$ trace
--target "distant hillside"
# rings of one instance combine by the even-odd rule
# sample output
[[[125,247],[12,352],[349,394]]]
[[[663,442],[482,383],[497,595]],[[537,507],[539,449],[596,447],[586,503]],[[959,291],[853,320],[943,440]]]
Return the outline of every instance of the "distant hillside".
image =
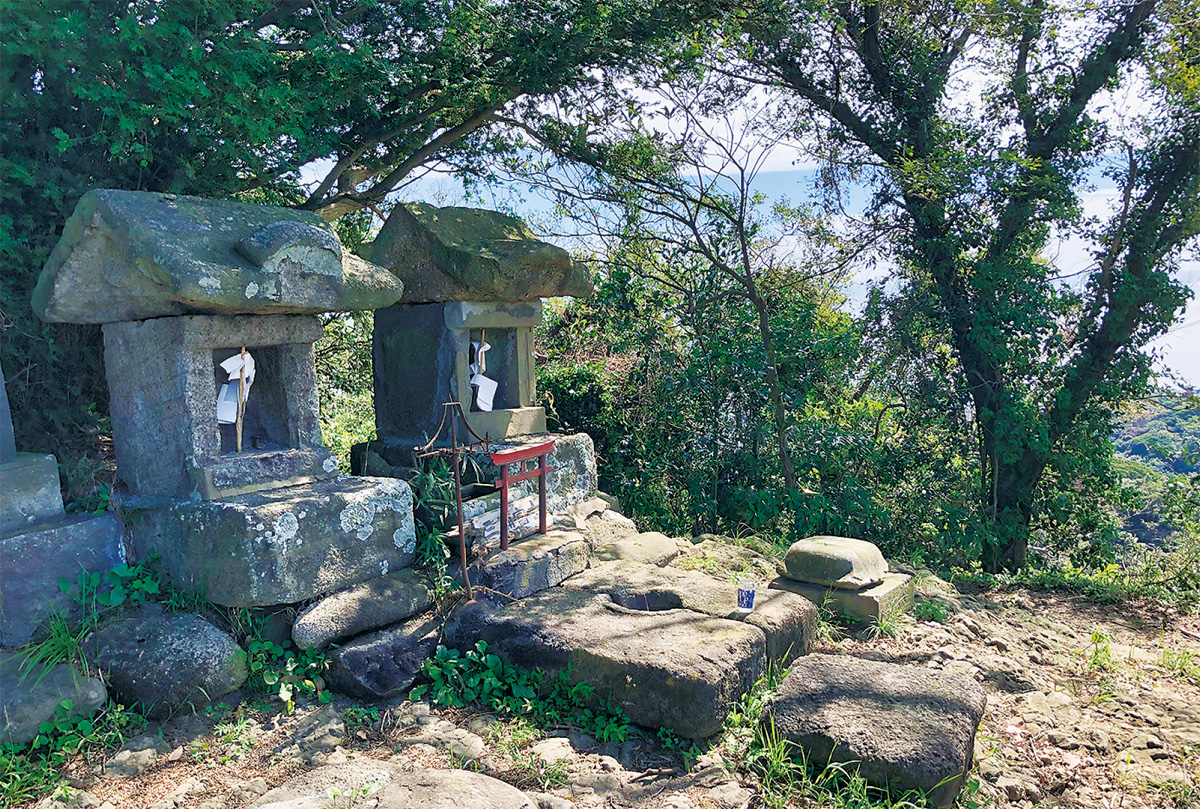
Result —
[[[1200,408],[1171,410],[1161,406],[1154,411],[1134,418],[1112,437],[1119,454],[1144,463],[1165,474],[1188,474],[1200,472]]]

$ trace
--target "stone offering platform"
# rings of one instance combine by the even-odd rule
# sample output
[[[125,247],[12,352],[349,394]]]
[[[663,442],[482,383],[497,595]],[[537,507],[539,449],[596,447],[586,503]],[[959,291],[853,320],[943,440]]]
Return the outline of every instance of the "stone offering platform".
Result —
[[[858,590],[850,590],[796,581],[780,576],[770,582],[769,589],[789,592],[802,596],[818,606],[863,623],[876,623],[883,617],[894,613],[906,611],[912,606],[916,590],[915,584],[911,576],[900,573],[886,573],[880,582]]]

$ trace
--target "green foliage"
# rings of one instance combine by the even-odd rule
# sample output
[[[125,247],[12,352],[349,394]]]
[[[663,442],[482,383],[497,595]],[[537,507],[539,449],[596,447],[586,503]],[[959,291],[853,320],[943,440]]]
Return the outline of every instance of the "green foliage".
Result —
[[[316,362],[322,438],[337,460],[342,472],[351,473],[350,452],[354,445],[372,440],[375,436],[371,339],[373,326],[373,312],[322,314],[324,329],[321,337],[313,347]],[[338,226],[340,236],[345,229]]]
[[[320,211],[329,219],[352,216],[339,230],[348,248],[357,249],[370,231],[369,211],[432,162],[458,169],[467,177],[486,174],[489,155],[512,148],[496,118],[539,114],[540,98],[571,87],[586,92],[603,72],[635,69],[714,11],[710,3],[650,0],[474,2],[387,0],[322,0],[313,4],[267,0],[182,0],[170,3],[53,1],[7,4],[0,21],[5,77],[0,135],[0,168],[6,190],[0,202],[0,314],[0,350],[21,447],[31,451],[56,451],[68,472],[83,458],[98,473],[67,477],[68,500],[91,510],[113,473],[99,328],[38,323],[29,307],[30,294],[68,215],[86,190],[97,187],[157,191],[298,206]],[[350,443],[364,434],[362,393],[343,387],[351,401],[324,397],[325,427],[337,444]],[[329,167],[318,183],[302,185],[300,168],[315,164]]]
[[[1183,475],[1200,472],[1200,408],[1185,409],[1170,407],[1133,418],[1114,435],[1114,443],[1118,451],[1127,456],[1140,460],[1160,472],[1169,475]]]
[[[321,651],[312,649],[302,650],[285,647],[268,640],[256,638],[250,641],[247,650],[247,660],[249,676],[246,686],[250,691],[268,695],[281,701],[287,714],[293,713],[298,698],[308,696],[315,697],[319,703],[330,703],[333,695],[326,689],[323,675],[330,663]]]
[[[409,697],[416,702],[427,695],[437,704],[458,708],[477,702],[506,715],[526,717],[538,726],[574,725],[602,742],[626,741],[630,723],[622,711],[606,700],[594,701],[594,688],[584,682],[573,682],[570,668],[552,675],[540,669],[526,671],[515,668],[496,655],[488,652],[485,641],[480,641],[463,656],[457,650],[439,646],[433,657],[423,663],[420,671],[430,682],[413,688]]]
[[[945,622],[950,616],[950,609],[942,600],[918,597],[913,605],[912,612],[913,617],[920,621]]]
[[[380,720],[380,716],[379,709],[373,706],[349,706],[343,713],[345,724],[349,727],[370,727],[376,725]]]
[[[97,762],[111,749],[120,745],[125,739],[145,726],[145,718],[111,701],[94,717],[71,716],[72,702],[64,699],[59,705],[54,718],[42,724],[35,739],[27,745],[0,744],[0,802],[7,806],[35,800],[67,782],[61,773],[67,764],[78,758],[89,764]]]

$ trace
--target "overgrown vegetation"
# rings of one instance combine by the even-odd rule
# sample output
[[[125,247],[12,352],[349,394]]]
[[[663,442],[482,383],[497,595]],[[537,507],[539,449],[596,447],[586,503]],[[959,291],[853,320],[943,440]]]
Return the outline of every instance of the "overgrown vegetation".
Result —
[[[0,802],[7,806],[35,799],[52,791],[67,789],[63,770],[71,763],[81,759],[83,767],[94,765],[114,747],[145,726],[147,720],[143,716],[111,701],[92,717],[72,716],[73,703],[64,699],[58,706],[55,717],[39,726],[38,735],[28,745],[0,744]]]
[[[409,697],[415,701],[428,696],[433,702],[449,707],[463,707],[475,702],[506,716],[524,717],[539,727],[568,725],[576,727],[602,742],[625,741],[629,730],[629,720],[619,708],[604,700],[594,700],[594,688],[585,682],[575,682],[569,669],[552,674],[541,669],[521,670],[509,664],[496,654],[488,652],[485,641],[479,641],[474,648],[462,655],[455,649],[439,646],[433,657],[422,664],[421,672],[430,682],[413,688]]]

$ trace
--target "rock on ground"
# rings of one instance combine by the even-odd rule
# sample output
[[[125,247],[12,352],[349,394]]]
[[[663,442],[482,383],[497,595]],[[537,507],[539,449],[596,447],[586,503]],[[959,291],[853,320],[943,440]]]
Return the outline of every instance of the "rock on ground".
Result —
[[[647,610],[685,609],[713,617],[744,622],[761,630],[765,635],[768,658],[774,663],[783,666],[811,650],[817,632],[818,612],[814,605],[802,597],[778,590],[759,589],[754,610],[747,615],[737,609],[735,586],[699,572],[667,568],[662,569],[632,562],[615,562],[596,566],[563,583],[566,588],[609,594],[615,603],[630,609]]]
[[[26,676],[20,667],[22,659],[19,655],[0,650],[0,743],[26,744],[34,739],[41,724],[54,718],[63,699],[72,701],[71,714],[77,716],[89,716],[105,704],[107,697],[105,686],[100,680],[82,675],[68,665],[56,665],[43,676],[39,667],[34,667]]]
[[[858,589],[881,581],[889,566],[876,545],[862,540],[833,536],[816,536],[797,541],[789,549],[785,557],[785,576],[795,580],[845,589]]]
[[[482,774],[463,770],[424,770],[408,773],[402,765],[392,762],[359,760],[341,764],[324,766],[303,774],[268,792],[250,805],[248,809],[325,809],[331,806],[331,795],[337,795],[349,805],[369,795],[375,809],[536,809],[536,805],[523,793],[506,783]]]
[[[659,532],[646,532],[624,539],[614,541],[595,547],[593,556],[602,561],[611,561],[624,560],[662,567],[670,563],[680,552],[674,540]]]
[[[248,673],[245,653],[230,636],[208,621],[196,615],[168,613],[158,604],[149,604],[106,621],[85,641],[89,658],[107,674],[113,695],[126,704],[139,703],[147,708],[151,718],[162,718],[184,708],[194,709],[235,690],[246,681]]]
[[[800,659],[779,685],[778,695],[763,716],[764,725],[771,722],[780,736],[800,746],[812,763],[840,762],[854,765],[868,782],[881,786],[924,791],[931,805],[950,806],[960,790],[972,763],[975,733],[987,702],[982,688],[971,679],[930,672],[923,668],[871,661],[853,657],[817,654]]]
[[[553,529],[544,534],[539,534],[511,544],[507,550],[496,550],[470,567],[471,582],[516,598],[522,598],[558,585],[568,578],[586,569],[589,563],[590,549],[583,534],[571,530]]]
[[[321,648],[365,632],[402,621],[429,608],[433,601],[432,591],[425,579],[410,569],[405,569],[386,576],[377,578],[322,598],[301,612],[292,627],[292,639],[298,648]]]
[[[439,621],[429,616],[423,616],[399,625],[361,636],[329,653],[331,664],[325,677],[333,689],[349,695],[367,699],[377,699],[402,694],[410,687],[419,672],[421,664],[433,654],[438,644],[440,625]]]
[[[489,649],[519,667],[559,671],[571,666],[571,678],[594,685],[596,699],[610,699],[636,723],[651,728],[668,727],[684,737],[704,738],[718,731],[731,706],[759,679],[766,666],[765,637],[758,628],[681,609],[654,611],[626,609],[604,594],[556,588],[519,601],[508,602],[482,596],[458,609],[446,626],[446,642],[462,650],[471,649],[479,639],[488,642]]]

